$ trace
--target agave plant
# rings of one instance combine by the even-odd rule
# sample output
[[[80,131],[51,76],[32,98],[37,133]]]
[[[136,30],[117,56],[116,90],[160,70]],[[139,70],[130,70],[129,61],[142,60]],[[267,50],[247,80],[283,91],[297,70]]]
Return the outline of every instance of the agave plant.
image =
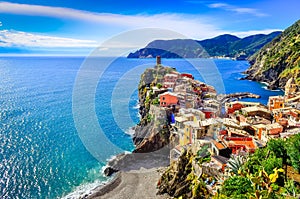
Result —
[[[227,166],[229,169],[229,171],[235,174],[239,174],[241,171],[241,169],[243,165],[246,161],[246,158],[244,156],[238,155],[231,155],[231,157],[228,161]]]

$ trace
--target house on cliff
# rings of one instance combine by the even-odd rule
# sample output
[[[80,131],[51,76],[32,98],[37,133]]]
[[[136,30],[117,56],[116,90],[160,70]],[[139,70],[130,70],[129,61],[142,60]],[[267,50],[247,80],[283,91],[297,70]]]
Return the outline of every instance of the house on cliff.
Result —
[[[161,94],[157,97],[159,97],[160,106],[163,107],[169,107],[174,105],[178,105],[178,99],[177,95],[171,92],[166,92],[162,94]]]

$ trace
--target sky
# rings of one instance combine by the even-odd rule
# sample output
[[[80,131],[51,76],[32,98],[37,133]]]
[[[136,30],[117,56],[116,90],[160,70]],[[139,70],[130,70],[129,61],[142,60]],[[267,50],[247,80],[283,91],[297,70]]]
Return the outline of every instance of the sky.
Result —
[[[16,1],[0,1],[0,53],[25,54],[39,53],[50,54],[80,54],[85,55],[106,42],[106,48],[108,45],[107,41],[114,44],[115,48],[119,46],[128,46],[127,51],[143,47],[153,39],[161,39],[188,38],[200,40],[214,37],[223,34],[231,34],[241,37],[260,33],[267,34],[273,31],[283,30],[300,19],[300,13],[298,9],[300,5],[300,0],[252,0],[246,1],[230,0],[226,1],[184,0],[153,0],[149,1],[135,0],[75,0],[20,0]],[[126,34],[130,39],[123,37],[121,41],[114,38],[130,31],[134,34]],[[153,29],[156,34],[148,36],[149,28]],[[164,30],[171,31],[173,34],[164,34]],[[133,30],[143,30],[136,33]]]

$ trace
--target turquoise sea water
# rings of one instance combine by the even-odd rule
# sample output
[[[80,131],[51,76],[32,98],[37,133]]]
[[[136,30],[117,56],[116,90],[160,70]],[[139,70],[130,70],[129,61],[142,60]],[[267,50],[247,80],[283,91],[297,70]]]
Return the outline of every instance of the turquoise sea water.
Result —
[[[107,180],[100,172],[108,158],[121,151],[130,151],[134,148],[127,130],[138,121],[137,92],[137,82],[143,69],[154,65],[155,59],[133,59],[119,58],[107,67],[105,63],[108,58],[99,58],[94,61],[94,70],[85,72],[82,68],[85,58],[77,57],[5,57],[0,59],[0,198],[60,198],[71,193],[75,196],[82,191]],[[244,61],[193,59],[189,60],[171,59],[164,59],[163,64],[177,68],[181,72],[193,73],[197,79],[201,79],[215,86],[219,91],[228,93],[249,91],[263,96],[258,101],[266,104],[268,96],[282,94],[282,91],[271,91],[264,89],[264,85],[256,82],[237,80],[244,75],[240,73],[248,67],[248,63]],[[97,153],[104,154],[101,159],[97,158],[87,150],[78,133],[73,115],[72,108],[74,96],[74,85],[78,74],[84,71],[86,76],[92,75],[99,70],[104,71],[103,75],[98,78],[94,99],[94,108],[100,127],[112,144],[118,148],[114,153],[109,150],[103,150]],[[95,145],[110,146],[102,140],[93,140]],[[80,132],[89,136],[90,131]],[[82,86],[90,82],[81,82]],[[82,103],[90,103],[88,99]]]

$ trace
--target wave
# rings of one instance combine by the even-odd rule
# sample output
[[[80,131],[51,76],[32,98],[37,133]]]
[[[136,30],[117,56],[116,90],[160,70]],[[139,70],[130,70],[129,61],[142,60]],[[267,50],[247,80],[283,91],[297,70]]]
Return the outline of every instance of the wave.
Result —
[[[134,109],[139,109],[140,107],[140,105],[138,100],[136,100],[136,102],[135,106],[131,107]]]
[[[129,154],[132,152],[128,151],[124,151],[116,155],[111,155],[110,158],[109,157],[106,161],[107,163],[113,160],[118,158],[120,155],[125,154]],[[101,170],[102,174],[107,166],[103,166]]]
[[[95,182],[79,185],[80,186],[76,187],[74,191],[63,197],[61,198],[64,199],[72,199],[85,198],[85,197],[90,195],[93,194],[95,189],[100,186],[104,186],[105,184],[109,182],[110,178],[109,180],[105,181],[96,180]]]
[[[130,127],[127,131],[123,132],[126,134],[132,136],[134,135],[135,131],[133,127]]]
[[[268,86],[262,86],[262,88],[266,90],[276,92],[281,91],[283,90],[277,89],[273,90],[275,89],[268,89]]]
[[[262,82],[264,81],[260,82],[260,83],[265,85],[268,86],[269,86],[269,83],[267,82]]]
[[[112,180],[113,176],[111,177],[106,177],[103,179],[99,176],[92,182],[85,182],[78,186],[71,192],[61,198],[62,199],[72,199],[85,198],[90,195],[94,194],[99,187],[104,186]],[[102,167],[97,169],[97,172],[100,172],[102,175],[104,172],[104,168],[105,170],[106,166],[100,166]],[[111,159],[116,157],[117,156],[112,156]],[[99,169],[101,170],[99,171],[98,169]]]

